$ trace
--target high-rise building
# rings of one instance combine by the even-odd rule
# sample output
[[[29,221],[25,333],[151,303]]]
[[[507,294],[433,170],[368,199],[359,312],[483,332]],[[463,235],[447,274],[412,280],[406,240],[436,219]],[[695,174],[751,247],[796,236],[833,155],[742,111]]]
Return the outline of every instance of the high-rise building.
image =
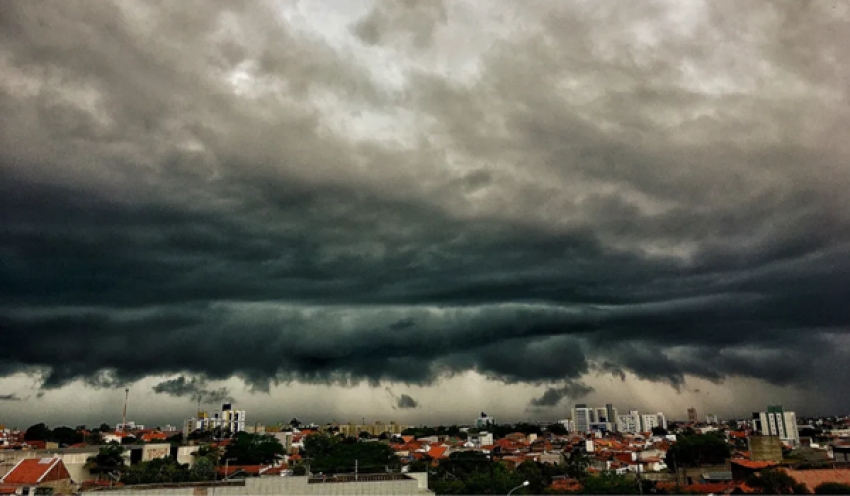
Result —
[[[665,415],[661,412],[654,414],[647,414],[641,415],[641,432],[651,432],[653,428],[660,427],[666,429],[667,427],[667,423]]]
[[[718,416],[714,414],[707,414],[706,417],[706,422],[709,424],[718,424],[719,422]]]
[[[762,435],[777,436],[782,440],[795,445],[799,443],[799,433],[796,421],[796,416],[795,412],[786,412],[781,405],[773,405],[767,407],[767,412],[755,412],[753,416],[756,428]]]
[[[695,408],[694,407],[690,407],[687,411],[688,415],[688,422],[691,423],[696,423],[697,421],[697,412]]]
[[[593,408],[588,408],[586,404],[576,404],[572,411],[572,419],[575,424],[575,432],[590,432],[591,428],[591,423],[595,422],[595,412]]]
[[[616,430],[617,426],[618,414],[617,409],[611,404],[606,404],[607,418],[607,422],[611,423],[612,427],[612,430]]]
[[[642,420],[638,410],[632,410],[626,415],[618,415],[617,420],[617,427],[618,431],[626,433],[636,433],[642,431]]]

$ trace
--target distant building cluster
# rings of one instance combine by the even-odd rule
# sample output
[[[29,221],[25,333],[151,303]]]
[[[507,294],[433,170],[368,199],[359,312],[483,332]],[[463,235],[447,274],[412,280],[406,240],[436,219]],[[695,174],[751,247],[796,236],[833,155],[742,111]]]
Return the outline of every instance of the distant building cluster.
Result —
[[[663,413],[643,414],[636,410],[630,410],[627,414],[619,415],[617,409],[611,404],[607,404],[603,407],[589,407],[585,404],[576,404],[571,413],[571,418],[562,422],[570,432],[582,432],[586,433],[597,432],[620,432],[627,433],[650,432],[656,427],[667,428],[667,419]]]
[[[233,433],[244,431],[246,430],[246,412],[243,410],[235,410],[231,403],[226,403],[221,406],[221,411],[211,415],[204,411],[199,411],[196,417],[187,419],[184,425],[184,431],[188,433],[198,430],[203,431],[213,431],[217,429]]]

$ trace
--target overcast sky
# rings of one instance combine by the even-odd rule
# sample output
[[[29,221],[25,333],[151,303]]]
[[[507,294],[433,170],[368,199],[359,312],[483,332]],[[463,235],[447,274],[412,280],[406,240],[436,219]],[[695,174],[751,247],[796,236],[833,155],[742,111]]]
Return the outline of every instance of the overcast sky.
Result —
[[[248,410],[248,421],[308,420],[329,421],[471,422],[482,409],[501,420],[564,418],[575,401],[657,411],[682,419],[688,406],[723,416],[743,416],[777,402],[804,414],[848,413],[850,370],[850,147],[850,65],[843,62],[850,42],[850,3],[829,1],[615,1],[254,1],[107,2],[31,0],[0,3],[0,424],[119,421],[124,387],[131,387],[130,417],[140,422],[179,425],[199,401],[208,409],[227,399]]]

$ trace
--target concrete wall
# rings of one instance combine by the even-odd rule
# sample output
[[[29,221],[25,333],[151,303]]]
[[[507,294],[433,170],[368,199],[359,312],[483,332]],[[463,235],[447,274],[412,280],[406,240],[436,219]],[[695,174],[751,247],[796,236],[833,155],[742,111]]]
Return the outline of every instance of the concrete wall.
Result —
[[[782,455],[782,444],[779,436],[750,436],[748,439],[749,450],[751,454],[750,459],[753,461],[768,461],[781,462],[783,458]]]
[[[104,496],[234,496],[263,495],[336,495],[340,496],[355,495],[411,495],[434,494],[427,490],[427,480],[419,477],[400,480],[369,482],[348,482],[308,483],[308,477],[262,477],[245,479],[245,485],[217,486],[194,486],[157,489],[151,488],[124,489],[104,491],[91,491],[84,493],[93,496],[97,494]],[[422,487],[423,481],[426,487]]]

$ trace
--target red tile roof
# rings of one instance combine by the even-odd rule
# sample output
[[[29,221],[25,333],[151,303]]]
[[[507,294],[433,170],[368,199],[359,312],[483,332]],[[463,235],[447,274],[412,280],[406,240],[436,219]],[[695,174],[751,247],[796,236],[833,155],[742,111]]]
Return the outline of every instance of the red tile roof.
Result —
[[[444,446],[431,446],[431,448],[427,453],[431,458],[436,459],[443,458],[445,455],[446,450],[447,452],[448,447]]]
[[[169,435],[168,433],[160,432],[151,432],[142,434],[141,439],[146,442],[150,442],[156,440],[164,440],[168,439]]]
[[[698,483],[680,487],[683,493],[702,494],[714,494],[723,493],[732,490],[737,486],[732,482],[723,482],[719,483]]]
[[[54,481],[66,479],[70,479],[70,475],[67,470],[64,464],[60,458],[28,458],[20,461],[2,478],[2,483],[9,484],[34,485],[43,482]]]
[[[0,495],[12,494],[16,494],[17,488],[16,486],[0,486]]]
[[[778,463],[770,461],[754,461],[743,459],[735,459],[730,462],[749,469],[757,470],[770,467],[774,467],[778,465]]]
[[[850,469],[822,469],[798,470],[782,469],[797,481],[805,484],[811,492],[819,485],[823,483],[832,482],[846,484],[850,484]]]

